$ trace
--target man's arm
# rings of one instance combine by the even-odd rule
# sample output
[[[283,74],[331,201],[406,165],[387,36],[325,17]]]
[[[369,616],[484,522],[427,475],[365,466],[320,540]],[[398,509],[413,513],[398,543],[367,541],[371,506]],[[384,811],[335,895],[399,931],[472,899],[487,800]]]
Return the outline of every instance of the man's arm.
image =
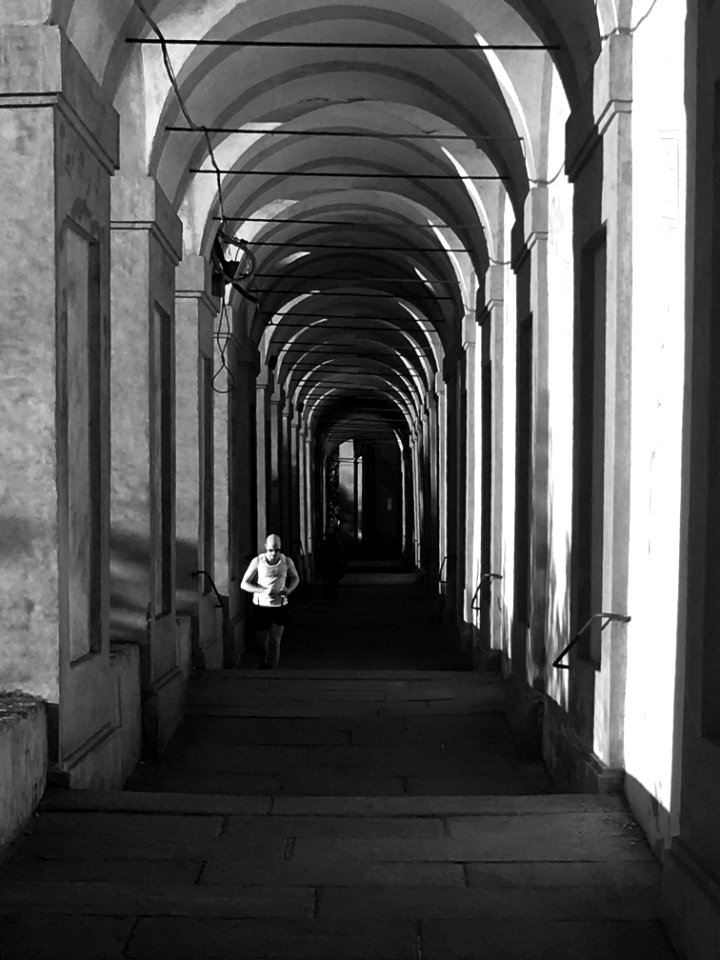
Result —
[[[300,579],[296,568],[293,561],[288,556],[287,560],[288,572],[284,592],[286,597],[293,592],[300,583]]]
[[[256,556],[249,565],[244,575],[240,585],[241,589],[247,592],[257,594],[261,594],[266,592],[265,588],[251,581],[257,576],[258,564],[258,559]]]

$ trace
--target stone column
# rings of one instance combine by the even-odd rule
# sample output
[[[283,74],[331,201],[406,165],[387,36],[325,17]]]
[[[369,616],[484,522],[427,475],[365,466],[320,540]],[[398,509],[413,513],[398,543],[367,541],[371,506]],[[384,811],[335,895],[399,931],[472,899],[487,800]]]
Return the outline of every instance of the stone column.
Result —
[[[298,494],[299,516],[299,540],[303,551],[297,560],[303,564],[302,575],[306,579],[308,575],[309,527],[307,507],[308,482],[307,465],[307,426],[302,418],[298,427]]]
[[[289,522],[287,552],[299,562],[300,558],[300,545],[301,541],[300,530],[300,436],[299,410],[294,405],[292,418],[288,424],[289,472],[288,470]]]
[[[214,405],[213,375],[214,330],[219,303],[211,294],[211,273],[209,263],[202,256],[190,255],[180,263],[176,281],[176,365],[177,387],[176,447],[177,467],[177,605],[178,615],[191,617],[193,660],[200,668],[215,669],[222,667],[222,638],[218,623],[219,604],[211,584],[214,573]],[[196,571],[207,571],[208,576]]]
[[[605,163],[602,203],[602,218],[606,225],[607,272],[606,276],[605,393],[603,460],[604,467],[603,536],[600,609],[625,614],[628,607],[630,516],[631,415],[632,409],[631,375],[632,325],[628,320],[632,311],[632,36],[620,35],[611,38],[598,59],[594,75],[594,110],[598,132],[602,138]],[[596,754],[619,778],[624,765],[624,736],[626,649],[626,627],[612,623],[600,636],[600,682],[596,688],[594,745]]]
[[[573,628],[578,630],[588,616],[602,611],[627,614],[631,441],[632,237],[632,36],[625,34],[609,37],[594,67],[593,89],[575,108],[567,126],[567,170],[575,187],[574,236],[576,264],[575,336],[575,408],[572,583]],[[555,778],[576,790],[614,789],[623,780],[626,652],[624,626],[612,623],[606,630],[589,634],[570,656],[569,695],[573,708],[568,736],[566,713],[550,707],[545,733],[548,762]]]
[[[242,658],[249,630],[248,619],[249,612],[248,595],[240,590],[240,582],[250,561],[258,553],[258,537],[255,507],[257,501],[256,452],[256,379],[259,372],[259,352],[250,338],[232,338],[231,349],[232,390],[230,394],[231,406],[229,461],[229,545],[230,567],[229,602],[230,628],[230,650],[226,652],[226,666],[238,666]]]
[[[285,511],[281,493],[281,487],[283,467],[282,451],[283,421],[283,414],[285,398],[283,389],[276,385],[270,400],[270,481],[271,509],[269,515],[269,532],[281,533],[285,516]]]
[[[293,474],[292,459],[292,427],[294,415],[294,407],[291,401],[286,399],[281,415],[279,429],[281,450],[280,457],[281,464],[280,471],[280,489],[282,520],[280,534],[285,549],[292,548],[294,509],[292,499],[292,478]]]
[[[109,523],[110,183],[118,158],[118,119],[85,64],[58,27],[7,21],[14,16],[49,20],[49,4],[0,9],[0,195],[5,240],[0,265],[0,326],[2,330],[0,418],[3,438],[0,604],[0,686],[36,695],[48,702],[50,770],[73,786],[118,786],[122,776],[118,680],[110,660],[109,609]]]
[[[474,553],[476,538],[476,525],[482,525],[482,499],[475,496],[480,485],[475,481],[481,476],[484,463],[482,456],[482,439],[484,427],[483,406],[476,398],[477,363],[476,358],[476,323],[474,310],[467,310],[463,323],[462,348],[465,356],[464,389],[461,399],[462,421],[458,425],[458,450],[462,448],[464,460],[462,481],[457,496],[464,501],[464,516],[461,520],[462,525],[458,552],[464,547],[463,561],[464,575],[458,591],[458,602],[463,648],[472,652],[474,636],[473,627],[474,615],[471,604],[477,578],[477,568]],[[477,428],[481,428],[479,446],[477,442]]]
[[[303,443],[304,450],[305,502],[306,528],[306,546],[307,566],[306,575],[310,577],[313,567],[313,561],[316,525],[316,517],[322,509],[322,500],[316,503],[316,464],[314,456],[314,450],[309,426],[306,424]]]
[[[215,387],[219,392],[214,396],[213,421],[214,449],[213,453],[214,475],[214,535],[213,540],[215,581],[219,592],[223,597],[228,597],[230,575],[229,556],[229,414],[231,394],[226,392],[230,381],[225,370],[216,375],[214,381]],[[220,348],[216,342],[215,349],[215,372],[218,373],[220,362]],[[227,350],[227,334],[222,334],[224,349]]]
[[[532,659],[532,675],[526,677],[531,686],[536,687],[542,682],[545,660],[550,534],[548,513],[549,493],[549,377],[548,254],[548,193],[546,185],[533,187],[527,199],[525,217],[526,231],[525,250],[530,259],[530,309],[532,317],[531,369],[530,478],[529,498],[528,607],[529,640]]]
[[[269,411],[269,376],[267,368],[262,368],[256,383],[256,431],[257,507],[257,522],[258,542],[262,541],[268,529],[269,517],[271,509],[270,492],[270,468],[271,464],[270,449],[270,439],[271,435]]]
[[[444,615],[449,622],[455,622],[457,615],[456,602],[458,551],[457,501],[459,494],[457,424],[459,414],[458,403],[458,388],[460,353],[454,349],[445,356],[443,367],[443,385],[440,392],[441,398],[440,402],[441,410],[439,418],[441,435],[440,466],[441,558],[445,557],[444,577],[446,581]]]
[[[143,696],[143,729],[145,749],[152,754],[163,750],[182,714],[183,678],[178,660],[175,583],[175,309],[174,300],[175,268],[181,255],[182,226],[169,202],[152,178],[121,177],[114,181],[112,199],[112,299],[113,321],[112,348],[112,430],[111,587],[111,627],[114,640],[141,644]]]

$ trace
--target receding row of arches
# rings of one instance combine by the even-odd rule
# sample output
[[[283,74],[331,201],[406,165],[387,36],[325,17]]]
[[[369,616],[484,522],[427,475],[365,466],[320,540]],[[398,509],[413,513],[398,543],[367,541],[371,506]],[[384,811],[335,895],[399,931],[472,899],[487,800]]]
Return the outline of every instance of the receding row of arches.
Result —
[[[6,331],[0,363],[7,448],[0,620],[5,637],[0,684],[38,696],[49,706],[49,757],[54,775],[75,786],[118,783],[143,749],[161,751],[180,717],[189,665],[215,670],[240,655],[249,627],[239,580],[266,533],[276,531],[309,579],[315,547],[327,524],[338,526],[351,558],[400,562],[415,570],[442,603],[466,667],[497,666],[507,680],[509,720],[521,749],[542,756],[561,789],[623,789],[653,844],[668,853],[668,890],[683,890],[683,907],[668,912],[687,957],[706,957],[688,933],[706,898],[720,871],[711,815],[719,790],[715,600],[714,422],[717,211],[717,14],[706,5],[665,0],[402,0],[209,0],[8,0],[0,11],[1,193],[7,239],[0,262]]]

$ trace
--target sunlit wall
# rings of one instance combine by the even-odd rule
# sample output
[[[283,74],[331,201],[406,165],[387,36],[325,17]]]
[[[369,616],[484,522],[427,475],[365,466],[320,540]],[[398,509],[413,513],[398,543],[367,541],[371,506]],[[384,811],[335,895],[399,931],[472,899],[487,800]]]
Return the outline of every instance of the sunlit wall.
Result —
[[[496,467],[501,473],[502,500],[499,513],[502,519],[501,536],[499,545],[501,571],[503,578],[500,599],[500,622],[503,652],[510,658],[513,614],[513,602],[512,585],[514,581],[515,496],[516,382],[517,311],[516,306],[515,276],[511,268],[507,267],[505,273],[504,308],[504,320],[502,334],[502,375],[499,387],[499,414],[502,424],[501,447],[496,458]],[[511,251],[511,232],[514,221],[514,211],[508,202],[505,209],[505,251]]]
[[[573,409],[573,310],[574,303],[573,272],[573,189],[564,172],[565,129],[569,108],[559,79],[555,73],[553,80],[548,147],[548,168],[550,179],[548,190],[548,385],[548,529],[549,545],[545,635],[547,639],[549,665],[570,638],[570,564],[572,513]],[[548,694],[566,707],[566,674],[549,666],[546,687]]]
[[[684,4],[671,0],[661,0],[650,10],[650,2],[633,5],[637,17],[650,13],[634,33],[633,173],[633,275],[632,450],[629,610],[632,620],[627,629],[627,675],[625,733],[625,764],[628,776],[628,795],[648,834],[662,836],[673,799],[671,793],[673,722],[679,565],[680,479],[685,306],[684,235],[686,131],[684,105]]]

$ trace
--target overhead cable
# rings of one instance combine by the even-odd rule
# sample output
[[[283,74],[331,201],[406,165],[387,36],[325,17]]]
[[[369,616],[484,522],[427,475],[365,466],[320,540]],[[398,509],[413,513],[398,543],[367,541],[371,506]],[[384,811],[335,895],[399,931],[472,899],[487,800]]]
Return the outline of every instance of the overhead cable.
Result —
[[[514,51],[557,51],[562,48],[558,44],[527,44],[433,43],[361,42],[300,41],[250,40],[244,39],[174,38],[163,41],[168,45],[189,46],[199,46],[265,48],[327,49],[402,50],[441,51],[466,50],[472,52],[481,52],[485,50]],[[161,41],[150,38],[127,37],[125,42],[132,44],[155,44]]]
[[[311,295],[319,295],[333,297],[349,297],[361,299],[378,299],[392,301],[403,299],[399,294],[370,293],[358,291],[352,291],[352,293],[336,293],[329,289],[324,289],[319,291],[310,291]],[[455,302],[455,298],[446,296],[427,294],[413,294],[411,300],[443,301]],[[308,291],[291,291],[283,290],[283,295],[288,297],[295,296],[308,296]],[[271,294],[279,292],[269,288],[263,288],[258,292]]]
[[[218,199],[221,221],[213,246],[212,259],[225,280],[245,297],[257,303],[257,298],[243,287],[238,280],[249,280],[257,267],[254,256],[245,243],[228,234],[225,228],[226,222],[222,183],[222,175],[216,159],[209,131],[194,121],[184,100],[169,54],[169,42],[164,36],[159,26],[149,13],[142,0],[132,0],[150,28],[156,35],[156,39],[147,38],[161,46],[164,67],[181,112],[190,129],[203,134],[212,168],[209,172],[216,176]],[[229,393],[234,388],[234,378],[226,362],[227,342],[232,329],[224,297],[222,297],[220,313],[215,337],[220,357],[220,366],[212,378],[212,389],[219,393]],[[242,270],[238,261],[228,260],[223,245],[241,249],[248,259],[249,269]],[[218,387],[216,382],[224,370],[226,374],[227,384],[225,388]]]
[[[407,229],[422,231],[433,229],[480,229],[484,231],[483,225],[477,221],[473,223],[449,223],[445,222],[437,223],[414,223],[404,219],[392,221],[387,219],[369,221],[365,219],[345,220],[334,220],[298,218],[238,216],[239,217],[227,217],[228,222],[251,223],[290,224],[351,227],[378,227],[391,230],[401,227]],[[218,216],[213,220],[220,220]]]
[[[329,178],[338,179],[377,179],[451,181],[504,181],[510,179],[507,175],[496,174],[492,175],[429,174],[400,174],[381,172],[357,172],[303,171],[283,170],[279,171],[223,169],[219,171],[191,167],[188,171],[192,174],[212,174],[252,176],[283,177]]]
[[[517,135],[513,136],[501,136],[458,134],[415,134],[382,132],[311,130],[300,130],[281,128],[272,129],[245,127],[206,127],[210,133],[229,134],[237,133],[246,134],[259,134],[270,136],[336,137],[373,139],[451,141],[489,142],[522,141],[523,137]],[[166,125],[165,129],[169,132],[195,132],[193,128],[174,125]]]
[[[453,285],[459,282],[456,278],[449,280],[429,280],[425,281],[418,278],[406,278],[367,276],[346,276],[338,275],[330,277],[311,274],[276,273],[257,272],[254,277],[263,278],[286,279],[296,281],[306,280],[311,281],[329,281],[337,283],[347,281],[348,283],[369,282],[423,285],[427,283],[431,284]]]
[[[464,247],[453,248],[449,247],[398,247],[367,245],[337,244],[317,242],[297,243],[293,242],[267,241],[252,240],[248,242],[256,246],[264,246],[275,247],[323,249],[361,251],[420,253],[450,252],[457,253],[469,253],[468,249]]]

